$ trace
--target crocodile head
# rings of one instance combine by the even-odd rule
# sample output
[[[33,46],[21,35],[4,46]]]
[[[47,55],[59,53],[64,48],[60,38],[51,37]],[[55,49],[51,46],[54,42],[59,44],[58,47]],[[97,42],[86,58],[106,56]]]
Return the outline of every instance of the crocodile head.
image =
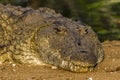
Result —
[[[36,53],[38,53],[39,57],[42,62],[68,70],[75,72],[83,72],[90,71],[95,67],[97,63],[101,62],[103,59],[103,50],[98,40],[96,35],[91,28],[86,26],[86,25],[81,24],[61,16],[61,15],[56,14],[53,10],[45,8],[42,8],[38,10],[34,10],[30,8],[25,8],[17,7],[9,5],[5,6],[4,5],[0,5],[0,32],[0,37],[2,37],[0,40],[0,45],[6,45],[11,44],[19,50],[26,51],[26,52],[22,53],[25,55],[21,55],[22,52],[18,51],[21,56],[15,57],[16,55],[13,54],[14,58],[18,60],[20,58],[21,61],[25,63],[30,62],[31,56],[34,52],[31,47],[35,47]],[[15,52],[13,48],[10,47],[10,50],[6,48],[2,51],[8,50],[6,51]],[[28,42],[30,41],[29,40],[33,41],[33,44],[35,43],[35,46]],[[40,27],[43,24],[48,24],[45,26]],[[20,44],[20,47],[15,46]],[[28,57],[25,56],[28,55]],[[30,49],[32,50],[27,50]],[[7,57],[8,59],[8,54]]]
[[[101,62],[103,59],[103,50],[99,41],[96,35],[91,28],[68,19],[63,18],[65,19],[60,19],[56,20],[50,25],[43,27],[37,31],[37,33],[35,36],[35,43],[37,46],[38,52],[42,61],[48,64],[50,64],[54,66],[56,66],[63,69],[69,70],[75,72],[85,72],[90,71],[95,67],[97,63]]]

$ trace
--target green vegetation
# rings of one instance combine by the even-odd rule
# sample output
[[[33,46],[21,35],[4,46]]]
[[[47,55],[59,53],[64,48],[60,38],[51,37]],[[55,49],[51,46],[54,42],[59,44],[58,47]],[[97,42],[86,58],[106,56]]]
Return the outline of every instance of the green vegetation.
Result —
[[[7,4],[9,3],[15,5],[20,5],[24,7],[29,6],[30,6],[36,9],[40,7],[47,7],[52,8],[56,10],[56,12],[60,13],[65,16],[73,19],[74,20],[80,20],[86,24],[90,25],[95,31],[98,35],[100,40],[102,41],[107,40],[120,40],[120,0],[0,0],[0,3]]]

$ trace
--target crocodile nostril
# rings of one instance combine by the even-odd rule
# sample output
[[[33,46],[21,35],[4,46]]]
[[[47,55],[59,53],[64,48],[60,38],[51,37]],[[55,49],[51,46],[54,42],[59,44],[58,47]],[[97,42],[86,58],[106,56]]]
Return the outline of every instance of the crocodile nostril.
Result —
[[[88,51],[82,50],[81,49],[80,53],[88,53]]]
[[[78,43],[79,47],[81,44],[79,41]]]

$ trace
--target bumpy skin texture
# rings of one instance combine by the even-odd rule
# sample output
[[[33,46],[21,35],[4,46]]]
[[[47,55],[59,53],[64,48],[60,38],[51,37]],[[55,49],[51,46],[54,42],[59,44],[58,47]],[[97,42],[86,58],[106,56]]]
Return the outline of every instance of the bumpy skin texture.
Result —
[[[84,72],[91,71],[94,67],[97,64],[103,60],[104,55],[103,50],[99,41],[96,35],[91,28],[91,27],[82,24],[71,20],[62,16],[62,15],[55,13],[54,10],[47,8],[39,8],[38,10],[34,10],[30,8],[22,8],[19,6],[15,7],[10,5],[4,6],[5,5],[0,5],[0,63],[11,62],[19,63],[24,64],[35,64],[42,65],[42,63],[48,64],[59,67],[60,68],[68,70],[75,72]]]

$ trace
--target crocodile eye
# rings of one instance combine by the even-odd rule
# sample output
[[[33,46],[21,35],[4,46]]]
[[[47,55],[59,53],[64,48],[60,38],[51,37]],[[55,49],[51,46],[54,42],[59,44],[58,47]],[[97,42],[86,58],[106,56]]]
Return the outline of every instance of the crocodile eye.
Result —
[[[77,28],[77,30],[80,34],[81,35],[87,34],[88,33],[88,29],[86,28]]]
[[[88,29],[85,29],[85,34],[89,33],[88,32]]]
[[[57,28],[53,28],[55,31],[55,33],[63,35],[66,35],[67,33],[67,29],[66,29],[63,27],[59,27]]]
[[[62,31],[58,28],[53,28],[57,34],[58,33]]]

